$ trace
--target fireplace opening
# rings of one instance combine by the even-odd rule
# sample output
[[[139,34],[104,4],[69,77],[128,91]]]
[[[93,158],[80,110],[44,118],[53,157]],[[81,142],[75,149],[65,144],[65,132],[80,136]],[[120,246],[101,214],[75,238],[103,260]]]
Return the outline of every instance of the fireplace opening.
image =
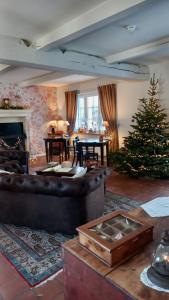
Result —
[[[25,150],[26,148],[25,142],[27,137],[26,136],[23,125],[23,122],[10,122],[6,123],[0,123],[0,138],[2,142],[2,147],[4,143],[4,147],[5,149],[5,144],[11,148],[16,146],[16,148],[20,149]]]

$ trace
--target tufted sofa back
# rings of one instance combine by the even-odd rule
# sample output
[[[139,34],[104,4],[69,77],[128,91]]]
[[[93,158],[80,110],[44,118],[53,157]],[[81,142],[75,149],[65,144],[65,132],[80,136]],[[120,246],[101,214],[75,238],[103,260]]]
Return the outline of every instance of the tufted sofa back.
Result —
[[[85,195],[89,193],[94,190],[101,185],[105,178],[106,174],[106,169],[98,169],[88,173],[84,176],[79,178],[72,179],[68,178],[60,178],[52,176],[35,175],[31,175],[7,174],[0,175],[0,189],[4,189],[13,192],[20,192],[38,194],[42,194],[59,196],[61,197],[66,196],[70,196],[70,195],[75,197],[81,195]]]
[[[107,174],[106,169],[101,168],[91,171],[82,177],[73,179],[65,178],[60,178],[52,176],[9,174],[0,174],[0,222],[5,223],[12,223],[16,225],[22,225],[34,228],[45,229],[48,231],[61,232],[69,234],[75,233],[77,227],[93,219],[102,215],[104,203],[104,185],[106,174]]]

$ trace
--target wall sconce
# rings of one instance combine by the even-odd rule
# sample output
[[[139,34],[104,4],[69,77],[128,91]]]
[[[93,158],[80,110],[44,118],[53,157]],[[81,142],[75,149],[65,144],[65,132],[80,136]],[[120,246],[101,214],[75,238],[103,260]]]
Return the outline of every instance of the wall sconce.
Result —
[[[154,254],[152,263],[150,268],[148,269],[147,274],[148,277],[150,281],[158,286],[163,288],[165,289],[169,289],[169,230],[165,230],[162,235],[161,241],[160,242]]]

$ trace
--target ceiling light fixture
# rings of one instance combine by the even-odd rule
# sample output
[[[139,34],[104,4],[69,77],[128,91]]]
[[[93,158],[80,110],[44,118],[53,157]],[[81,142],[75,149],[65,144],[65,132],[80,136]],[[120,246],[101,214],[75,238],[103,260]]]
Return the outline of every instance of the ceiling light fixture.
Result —
[[[127,25],[123,27],[125,28],[125,29],[130,32],[134,32],[136,29],[136,25]]]

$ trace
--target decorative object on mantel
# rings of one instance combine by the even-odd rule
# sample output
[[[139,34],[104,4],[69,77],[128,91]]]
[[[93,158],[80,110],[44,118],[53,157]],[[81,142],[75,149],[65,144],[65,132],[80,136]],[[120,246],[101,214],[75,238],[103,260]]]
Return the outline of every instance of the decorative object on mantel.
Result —
[[[3,98],[2,101],[2,108],[5,109],[9,109],[10,105],[10,101],[9,98]]]
[[[6,109],[4,110],[11,109],[13,110],[18,109],[29,109],[29,108],[28,106],[16,105],[15,106],[10,104],[10,99],[8,98],[3,98],[2,101],[0,108],[1,109]]]
[[[128,213],[119,210],[99,218],[77,228],[79,235],[79,240],[80,244],[90,251],[99,258],[106,264],[110,267],[116,267],[137,253],[142,247],[153,239],[153,225],[145,222],[141,220],[134,217]]]
[[[162,232],[162,237],[160,242],[153,256],[153,259],[151,267],[147,270],[147,275],[150,281],[154,284],[160,287],[165,289],[169,289],[169,230],[164,230],[163,234]]]

